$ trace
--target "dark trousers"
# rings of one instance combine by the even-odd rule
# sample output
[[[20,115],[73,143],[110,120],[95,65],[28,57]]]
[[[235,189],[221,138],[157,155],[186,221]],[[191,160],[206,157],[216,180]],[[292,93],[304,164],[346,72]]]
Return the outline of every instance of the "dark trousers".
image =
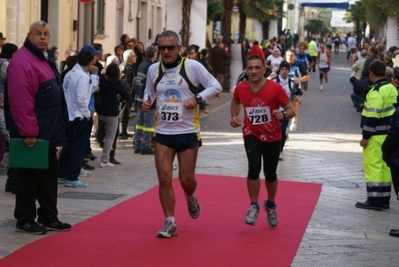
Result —
[[[89,121],[85,119],[82,120],[76,119],[74,121],[70,121],[71,137],[70,143],[63,148],[60,156],[59,165],[59,177],[71,181],[77,180],[83,163],[86,150],[90,141],[90,137],[93,121],[91,118]]]
[[[130,113],[132,105],[132,100],[128,101],[126,101],[122,102],[121,109],[119,116],[121,125],[121,129],[120,133],[123,134],[127,134],[127,129],[129,121]]]
[[[289,120],[282,120],[281,122],[280,120],[280,125],[282,136],[280,147],[280,151],[282,154],[283,150],[287,137],[286,131],[289,123]]]
[[[398,201],[399,199],[399,168],[390,168],[391,172],[393,187],[394,185],[394,190],[397,196]]]
[[[14,214],[15,218],[20,222],[35,220],[36,216],[36,199],[40,205],[37,211],[37,215],[41,221],[54,221],[58,219],[57,200],[58,183],[57,179],[58,175],[58,161],[56,155],[56,149],[54,148],[49,150],[49,170],[41,169],[26,169],[18,168],[17,171],[18,175],[16,193],[16,204]]]
[[[351,94],[351,99],[353,103],[356,108],[357,113],[358,112],[362,112],[362,107],[364,103],[365,99],[364,98],[360,96],[355,94]]]
[[[316,70],[316,62],[317,56],[312,56],[311,58],[314,63],[314,64],[311,68],[310,72],[314,72],[315,74]]]

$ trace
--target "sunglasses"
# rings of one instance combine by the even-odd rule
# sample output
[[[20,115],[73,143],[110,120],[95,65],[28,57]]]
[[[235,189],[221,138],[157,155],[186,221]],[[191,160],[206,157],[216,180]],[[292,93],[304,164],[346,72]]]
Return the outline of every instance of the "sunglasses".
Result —
[[[163,51],[165,51],[167,49],[169,51],[173,50],[178,46],[174,45],[169,45],[171,46],[158,46],[158,50]]]

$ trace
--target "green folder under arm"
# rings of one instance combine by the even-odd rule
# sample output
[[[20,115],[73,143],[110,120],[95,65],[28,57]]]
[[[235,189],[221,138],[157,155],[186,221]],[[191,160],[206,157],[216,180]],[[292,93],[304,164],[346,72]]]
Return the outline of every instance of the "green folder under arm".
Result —
[[[42,140],[38,139],[33,147],[28,147],[25,143],[23,139],[10,139],[9,150],[9,167],[14,168],[21,168],[44,169],[48,169],[49,140]]]

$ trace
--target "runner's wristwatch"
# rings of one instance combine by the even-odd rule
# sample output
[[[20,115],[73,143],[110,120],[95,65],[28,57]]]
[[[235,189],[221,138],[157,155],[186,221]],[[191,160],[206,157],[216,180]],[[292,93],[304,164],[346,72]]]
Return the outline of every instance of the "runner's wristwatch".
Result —
[[[198,94],[197,93],[196,98],[197,103],[202,103],[203,102],[203,98]]]

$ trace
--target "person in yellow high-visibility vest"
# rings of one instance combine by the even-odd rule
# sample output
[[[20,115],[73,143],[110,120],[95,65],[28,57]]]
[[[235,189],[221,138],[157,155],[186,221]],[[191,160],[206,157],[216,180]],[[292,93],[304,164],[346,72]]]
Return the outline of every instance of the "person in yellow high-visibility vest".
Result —
[[[360,144],[363,148],[363,162],[365,178],[367,190],[367,200],[364,202],[356,202],[356,208],[379,210],[384,209],[389,209],[390,205],[391,183],[391,174],[390,169],[386,164],[382,157],[381,147],[387,135],[389,127],[390,120],[395,110],[393,104],[397,102],[398,91],[396,90],[395,86],[388,82],[385,76],[385,63],[380,60],[374,60],[369,67],[369,78],[372,83],[371,88],[367,94],[361,118],[362,136]]]
[[[312,59],[313,62],[316,62],[317,57],[318,53],[318,49],[315,36],[314,38],[313,36],[312,39],[309,43],[308,46],[308,50],[309,54]],[[310,72],[316,73],[316,67],[315,69],[316,64],[314,64],[310,70]]]

